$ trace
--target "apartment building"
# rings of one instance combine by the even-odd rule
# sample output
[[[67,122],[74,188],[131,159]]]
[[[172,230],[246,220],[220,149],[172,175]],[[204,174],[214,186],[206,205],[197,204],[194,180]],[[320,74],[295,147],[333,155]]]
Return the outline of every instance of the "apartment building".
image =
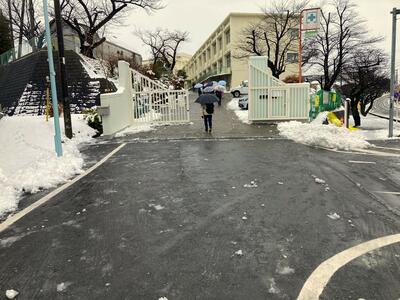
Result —
[[[247,58],[241,59],[235,57],[237,45],[242,42],[243,36],[243,30],[251,24],[256,24],[262,21],[265,15],[260,13],[231,13],[225,19],[196,52],[185,67],[185,70],[188,76],[187,83],[189,87],[196,82],[226,80],[228,88],[239,85],[244,80],[248,80],[248,74],[249,70]],[[281,80],[289,75],[298,74],[297,60],[298,54],[297,52],[287,54],[287,61],[291,63],[286,67],[286,72],[281,75]]]

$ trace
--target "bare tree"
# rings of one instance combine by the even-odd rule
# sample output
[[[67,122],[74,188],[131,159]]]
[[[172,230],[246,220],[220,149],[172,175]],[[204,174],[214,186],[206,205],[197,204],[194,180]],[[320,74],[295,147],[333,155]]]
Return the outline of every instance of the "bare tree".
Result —
[[[153,62],[153,66],[155,67],[161,62],[168,73],[172,73],[175,69],[177,56],[178,51],[182,43],[188,41],[189,33],[177,30],[172,31],[159,29],[152,31],[137,31],[137,36],[142,40],[143,44],[149,47]]]
[[[305,56],[309,58],[308,64],[319,66],[323,73],[323,81],[321,83],[324,90],[330,90],[335,83],[344,68],[349,62],[355,49],[360,50],[373,45],[382,39],[378,37],[368,37],[364,19],[360,19],[355,9],[356,6],[349,0],[333,0],[330,5],[334,11],[321,11],[321,29],[319,34],[308,42],[309,46],[305,50]]]
[[[162,52],[163,59],[166,64],[166,66],[170,72],[174,71],[176,65],[176,61],[178,50],[182,43],[188,41],[189,34],[190,33],[176,30],[171,32],[166,31],[167,41],[165,47]]]
[[[141,39],[142,43],[150,48],[150,51],[152,59],[152,66],[155,66],[158,60],[159,61],[162,57],[162,52],[165,48],[166,42],[164,35],[163,30],[159,28],[155,29],[157,30],[152,31],[148,30],[146,31],[138,30],[136,31],[136,35]]]
[[[371,47],[368,47],[363,49],[354,49],[349,55],[346,65],[343,66],[342,74],[345,84],[342,88],[342,93],[346,94],[351,100],[351,105],[355,126],[360,126],[360,120],[358,105],[360,104],[362,116],[366,116],[372,108],[375,100],[390,90],[390,80],[387,71],[387,58],[382,50]]]
[[[271,70],[273,76],[278,78],[286,69],[286,65],[294,62],[286,60],[288,52],[298,53],[299,41],[299,19],[300,13],[309,2],[306,0],[274,0],[268,8],[263,9],[263,18],[261,22],[255,24],[251,24],[243,30],[240,41],[234,54],[235,58],[247,58],[252,55],[263,56],[268,56],[268,66]]]
[[[63,20],[78,34],[80,41],[80,49],[83,54],[90,57],[93,57],[93,50],[100,45],[106,40],[105,37],[99,38],[97,33],[108,24],[117,22],[121,20],[129,10],[136,8],[141,8],[147,11],[152,11],[162,8],[161,4],[161,0],[76,0],[64,0],[61,4],[62,8]]]
[[[35,37],[42,35],[44,31],[44,27],[41,18],[42,14],[41,13],[42,8],[40,0],[27,0],[20,1],[0,0],[0,9],[7,11],[9,16],[11,15],[10,21],[12,25],[13,33],[14,34],[22,39],[30,40]]]

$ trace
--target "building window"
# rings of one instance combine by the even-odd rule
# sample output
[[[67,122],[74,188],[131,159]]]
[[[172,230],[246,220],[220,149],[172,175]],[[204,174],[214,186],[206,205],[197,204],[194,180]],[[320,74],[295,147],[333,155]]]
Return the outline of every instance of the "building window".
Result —
[[[288,33],[291,39],[294,39],[299,37],[299,29],[297,28],[290,28],[288,31]]]
[[[218,40],[218,50],[221,51],[222,49],[222,37],[219,37]]]
[[[230,42],[230,30],[228,29],[225,33],[225,39],[227,46]]]
[[[213,54],[216,55],[217,53],[217,46],[215,42],[212,47],[213,47]]]
[[[289,63],[297,63],[298,61],[298,53],[287,53],[287,60],[285,60]]]
[[[231,55],[230,53],[226,55],[225,58],[225,66],[228,68],[232,67],[231,66]]]

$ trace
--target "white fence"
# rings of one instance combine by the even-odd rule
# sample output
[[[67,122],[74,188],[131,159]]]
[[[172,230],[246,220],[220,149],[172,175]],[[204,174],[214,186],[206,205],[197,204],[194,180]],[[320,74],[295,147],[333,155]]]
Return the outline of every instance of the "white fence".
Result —
[[[129,126],[134,126],[141,123],[173,124],[185,123],[190,121],[189,108],[189,99],[187,90],[170,90],[162,84],[152,80],[134,70],[129,69],[129,64],[123,61],[118,61],[119,74],[118,91],[114,93],[102,94],[100,98],[101,104],[98,111],[102,115],[103,129],[105,135],[111,135]]]
[[[189,98],[187,90],[171,90],[163,84],[149,78],[134,70],[131,70],[132,74],[133,100],[133,110],[134,122],[143,123],[158,123],[163,124],[184,123],[190,121],[189,106]]]
[[[300,120],[309,118],[310,103],[309,99],[310,87],[308,83],[294,84],[287,84],[272,76],[271,72],[267,66],[267,57],[251,57],[249,61],[249,121],[265,121],[288,120]]]

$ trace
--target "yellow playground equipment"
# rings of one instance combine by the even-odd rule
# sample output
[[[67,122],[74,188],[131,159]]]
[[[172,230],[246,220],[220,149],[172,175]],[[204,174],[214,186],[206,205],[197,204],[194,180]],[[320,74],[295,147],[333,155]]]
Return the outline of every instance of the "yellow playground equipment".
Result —
[[[344,115],[338,114],[332,111],[327,114],[327,120],[329,123],[334,125],[338,127],[342,127],[344,124]],[[355,128],[351,126],[349,129],[351,131],[358,130],[358,128]]]

